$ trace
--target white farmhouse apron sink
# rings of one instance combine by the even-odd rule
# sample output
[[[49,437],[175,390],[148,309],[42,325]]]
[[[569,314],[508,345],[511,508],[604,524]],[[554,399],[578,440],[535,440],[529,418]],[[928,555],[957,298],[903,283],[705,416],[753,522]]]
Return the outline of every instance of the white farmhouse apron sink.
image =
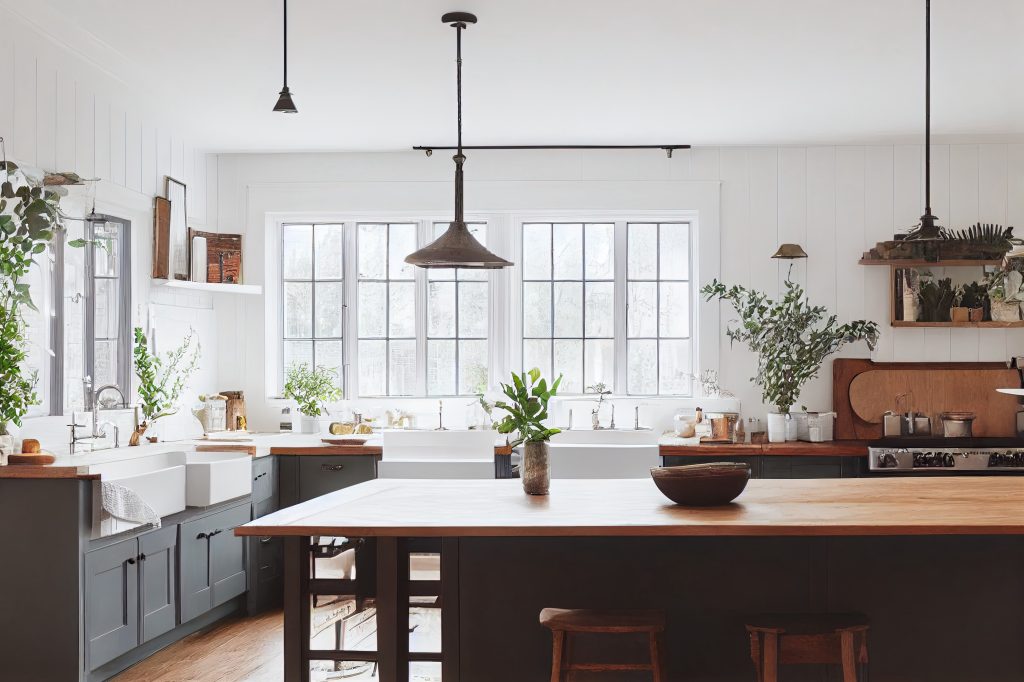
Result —
[[[186,457],[186,476],[185,489],[186,505],[192,507],[205,507],[252,493],[252,457],[245,452],[189,452]]]

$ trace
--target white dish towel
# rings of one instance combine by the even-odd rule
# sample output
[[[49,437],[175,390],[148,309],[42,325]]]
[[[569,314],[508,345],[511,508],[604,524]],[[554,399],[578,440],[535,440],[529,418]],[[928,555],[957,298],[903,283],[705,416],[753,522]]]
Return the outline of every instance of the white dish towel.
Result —
[[[144,501],[142,497],[129,488],[110,482],[101,482],[103,520],[113,517],[134,523],[145,524],[152,524],[154,528],[159,528],[161,524],[161,519],[154,509]]]

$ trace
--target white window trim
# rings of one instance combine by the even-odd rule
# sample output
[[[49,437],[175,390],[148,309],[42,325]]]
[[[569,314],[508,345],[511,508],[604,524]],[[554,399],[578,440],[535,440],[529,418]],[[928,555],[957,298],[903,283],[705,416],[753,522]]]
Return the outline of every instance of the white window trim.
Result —
[[[615,223],[616,272],[615,283],[615,350],[616,364],[614,396],[650,400],[687,398],[668,394],[631,396],[626,393],[626,222],[690,223],[691,340],[692,366],[695,375],[702,369],[718,369],[717,310],[701,303],[698,283],[718,276],[718,254],[716,234],[704,234],[699,209],[652,210],[562,210],[476,211],[466,215],[467,222],[485,222],[488,226],[488,248],[514,261],[511,268],[489,271],[489,387],[492,391],[514,371],[519,371],[522,361],[522,254],[521,225],[525,222],[556,222]],[[466,396],[427,396],[425,368],[418,366],[416,396],[362,396],[358,390],[358,342],[356,326],[357,301],[356,224],[369,222],[390,223],[417,223],[420,239],[428,239],[434,222],[448,222],[452,217],[432,211],[316,213],[296,212],[266,214],[266,226],[271,233],[266,243],[276,251],[267,255],[265,319],[275,321],[267,327],[265,383],[268,399],[279,397],[282,388],[280,367],[283,351],[283,319],[281,315],[281,227],[286,224],[327,223],[344,225],[344,281],[343,342],[345,357],[344,386],[345,399],[440,399]],[[419,268],[416,274],[417,359],[422,363],[426,357],[426,272]]]

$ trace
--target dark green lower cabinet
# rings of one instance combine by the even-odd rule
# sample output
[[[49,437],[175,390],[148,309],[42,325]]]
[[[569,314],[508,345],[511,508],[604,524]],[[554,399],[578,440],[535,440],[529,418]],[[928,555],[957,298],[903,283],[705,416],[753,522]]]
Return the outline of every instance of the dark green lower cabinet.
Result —
[[[761,479],[805,479],[848,478],[861,476],[866,465],[865,458],[849,456],[760,455],[754,456],[683,456],[662,456],[663,466],[676,466],[723,461],[747,463],[751,468],[751,477]]]
[[[250,521],[251,505],[246,503],[180,525],[180,563],[181,573],[180,622],[184,623],[241,594],[246,591],[245,538],[237,537],[232,532],[234,528]]]
[[[282,508],[290,506],[376,478],[379,457],[375,455],[283,455],[278,457],[278,464],[280,475],[280,503]]]

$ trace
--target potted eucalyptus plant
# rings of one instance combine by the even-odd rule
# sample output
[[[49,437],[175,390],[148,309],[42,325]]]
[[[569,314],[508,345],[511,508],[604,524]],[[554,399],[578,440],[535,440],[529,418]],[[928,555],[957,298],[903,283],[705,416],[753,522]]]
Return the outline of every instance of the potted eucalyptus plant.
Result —
[[[561,375],[549,386],[537,367],[518,375],[512,372],[512,385],[501,383],[502,391],[509,401],[496,401],[495,407],[508,413],[496,425],[497,432],[504,434],[516,434],[510,445],[526,444],[519,469],[525,493],[533,495],[545,495],[549,492],[550,472],[548,440],[561,429],[547,427],[544,422],[548,417],[548,401],[555,395],[562,379]]]
[[[148,340],[141,327],[135,327],[134,332],[134,368],[139,381],[138,391],[140,400],[139,408],[143,418],[131,435],[129,445],[136,447],[149,427],[159,419],[176,413],[179,408],[179,399],[188,379],[197,370],[201,348],[191,329],[180,346],[160,356],[150,350]],[[155,442],[156,438],[151,436],[147,440]]]
[[[284,397],[296,401],[301,418],[299,432],[310,434],[320,432],[320,417],[328,411],[327,404],[342,399],[342,392],[337,386],[337,372],[323,366],[310,367],[307,363],[299,363],[289,367],[283,393]]]
[[[779,442],[797,439],[795,424],[789,414],[804,384],[817,375],[825,359],[850,342],[865,341],[872,350],[879,336],[879,327],[874,321],[858,320],[840,326],[835,315],[828,315],[825,306],[810,306],[802,288],[787,277],[784,296],[778,302],[758,291],[739,286],[729,287],[715,279],[701,290],[707,301],[715,299],[728,301],[739,315],[740,326],[727,328],[727,335],[732,342],[743,341],[758,357],[758,374],[751,379],[762,391],[764,402],[777,410],[768,417],[769,442]]]

